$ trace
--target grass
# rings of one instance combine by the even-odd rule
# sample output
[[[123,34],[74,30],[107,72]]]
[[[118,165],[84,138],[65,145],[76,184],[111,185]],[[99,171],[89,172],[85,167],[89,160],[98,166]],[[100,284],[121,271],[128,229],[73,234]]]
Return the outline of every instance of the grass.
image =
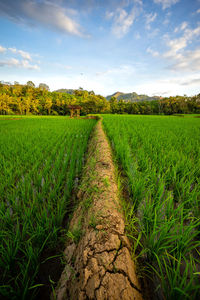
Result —
[[[200,169],[200,122],[198,118],[179,118],[171,116],[136,116],[104,115],[103,120],[104,128],[108,136],[117,161],[121,166],[127,179],[127,188],[130,200],[125,207],[125,212],[128,222],[128,236],[133,239],[134,247],[133,251],[146,268],[145,273],[154,280],[155,287],[154,291],[157,298],[165,299],[198,299],[200,290],[198,269],[200,265],[199,249],[200,245],[199,239],[200,233],[200,191],[199,187]]]
[[[71,240],[77,244],[79,241],[83,233],[82,230],[82,222],[81,218],[80,218],[77,223],[77,225],[76,223],[71,231],[69,230],[67,233],[67,237],[71,239]]]
[[[74,184],[74,180],[80,176],[84,160],[84,154],[87,148],[87,144],[90,133],[96,121],[92,120],[72,120],[62,117],[32,117],[28,116],[17,120],[0,120],[0,201],[0,272],[0,293],[4,299],[34,299],[42,283],[36,281],[40,265],[40,259],[45,249],[54,249],[58,247],[64,218],[72,211],[73,207],[70,197]],[[78,240],[78,231],[73,233]]]
[[[94,229],[96,229],[96,227],[99,223],[99,221],[98,216],[97,216],[93,214],[91,214],[89,222],[89,226],[90,226]]]

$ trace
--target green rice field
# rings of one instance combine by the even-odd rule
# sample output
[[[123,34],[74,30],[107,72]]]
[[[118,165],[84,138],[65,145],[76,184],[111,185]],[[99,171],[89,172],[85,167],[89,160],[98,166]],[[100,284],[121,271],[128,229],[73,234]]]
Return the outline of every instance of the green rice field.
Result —
[[[126,192],[123,200],[126,220],[127,234],[132,241],[132,253],[137,266],[137,271],[149,295],[150,299],[176,300],[189,299],[195,300],[200,299],[200,141],[200,119],[193,115],[185,117],[173,116],[108,115],[103,115],[103,125],[113,150],[113,154],[119,174],[119,187]],[[56,252],[59,256],[58,245],[61,239],[67,235],[67,227],[63,228],[63,224],[72,212],[74,207],[72,192],[79,182],[91,131],[96,123],[95,119],[71,119],[67,117],[27,116],[0,116],[0,299],[36,299],[43,283],[39,279],[38,275],[44,262],[54,258]],[[55,254],[44,257],[45,250]],[[49,276],[48,281],[54,286],[55,282]]]
[[[160,116],[130,116],[108,115],[103,117],[103,124],[113,149],[116,160],[120,165],[127,187],[129,195],[125,210],[126,215],[128,236],[133,240],[134,247],[133,252],[138,258],[140,274],[149,278],[152,287],[153,299],[200,299],[200,170],[200,119],[192,117],[183,118]]]
[[[0,243],[0,299],[34,299],[41,284],[37,280],[42,254],[45,249],[56,249],[61,231],[64,218],[72,211],[71,194],[74,184],[79,178],[84,161],[84,154],[87,148],[87,142],[96,120],[71,120],[65,117],[8,117],[0,116],[0,123]]]

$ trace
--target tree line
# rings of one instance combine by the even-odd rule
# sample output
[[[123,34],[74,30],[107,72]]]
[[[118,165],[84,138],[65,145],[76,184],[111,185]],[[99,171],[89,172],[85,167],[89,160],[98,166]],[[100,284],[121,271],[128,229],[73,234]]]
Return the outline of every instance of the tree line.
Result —
[[[200,94],[192,97],[182,96],[169,97],[151,101],[129,102],[122,100],[118,100],[113,96],[109,101],[104,97],[100,95],[96,95],[93,91],[88,92],[80,88],[76,90],[75,89],[73,94],[57,92],[50,92],[47,84],[41,83],[37,88],[32,81],[28,81],[24,86],[16,82],[13,84],[4,83],[0,82],[0,114],[16,114],[53,115],[65,115],[69,114],[69,110],[68,105],[79,105],[82,107],[81,114],[84,115],[92,113],[142,114],[168,114],[166,115],[175,114],[200,113]]]

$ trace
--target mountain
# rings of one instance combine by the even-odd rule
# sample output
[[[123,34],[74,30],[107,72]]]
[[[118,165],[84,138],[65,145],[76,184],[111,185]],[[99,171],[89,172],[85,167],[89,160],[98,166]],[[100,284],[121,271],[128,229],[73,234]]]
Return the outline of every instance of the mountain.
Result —
[[[59,89],[54,92],[67,93],[72,95],[73,93],[74,95],[74,90],[72,89]]]
[[[106,97],[107,100],[110,100],[112,96],[113,97],[114,97],[118,100],[124,100],[126,102],[130,101],[131,102],[149,101],[156,100],[161,99],[159,98],[161,97],[157,96],[150,97],[146,95],[139,95],[136,93],[135,92],[129,93],[128,93],[117,92],[113,94]]]
[[[118,91],[118,92],[115,93],[106,97],[107,100],[110,100],[112,96],[113,97],[114,97],[118,100],[124,100],[126,102],[134,102],[149,101],[161,99],[161,97],[157,96],[150,97],[147,95],[139,95],[135,92],[129,93],[123,93]],[[56,92],[65,93],[73,95],[75,90],[71,89],[59,89],[54,92]]]

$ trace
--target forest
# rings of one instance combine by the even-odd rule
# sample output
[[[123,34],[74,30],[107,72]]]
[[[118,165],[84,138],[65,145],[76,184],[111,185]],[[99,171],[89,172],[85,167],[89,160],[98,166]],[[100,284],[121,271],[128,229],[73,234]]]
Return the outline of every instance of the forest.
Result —
[[[69,114],[68,105],[74,104],[81,105],[82,109],[80,114],[84,115],[92,113],[133,114],[151,115],[154,114],[164,114],[166,115],[177,114],[200,113],[200,94],[191,97],[185,96],[178,96],[161,98],[157,100],[132,102],[130,101],[118,100],[114,97],[111,97],[109,101],[104,97],[100,95],[95,95],[94,91],[86,91],[81,88],[74,90],[73,94],[58,92],[54,91],[50,93],[48,85],[41,83],[37,88],[32,81],[28,81],[27,84],[23,85],[16,82],[12,84],[0,82],[0,115],[7,115],[17,114],[22,115],[65,115]]]

